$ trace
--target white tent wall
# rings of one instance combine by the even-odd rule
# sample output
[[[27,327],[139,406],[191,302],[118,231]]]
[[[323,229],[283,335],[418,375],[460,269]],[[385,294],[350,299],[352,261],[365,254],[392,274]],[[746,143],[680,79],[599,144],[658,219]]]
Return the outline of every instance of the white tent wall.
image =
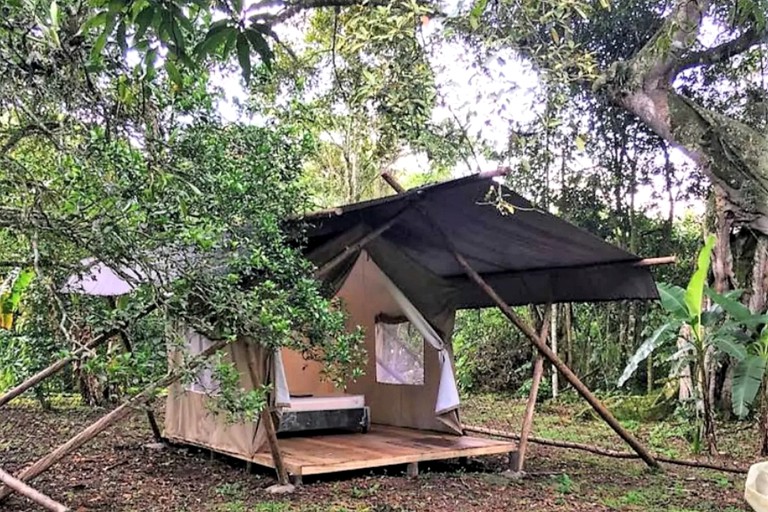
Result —
[[[449,339],[442,339],[444,351],[435,350],[432,342],[424,344],[424,385],[389,384],[376,382],[376,352],[375,327],[377,315],[382,314],[392,317],[411,316],[404,311],[392,293],[393,285],[367,253],[362,251],[337,295],[342,299],[349,316],[347,321],[349,330],[361,325],[365,334],[365,345],[368,355],[364,375],[356,381],[348,383],[347,392],[365,395],[366,403],[370,408],[372,423],[461,434],[456,405],[445,407],[442,415],[436,414],[441,378],[441,353],[448,365],[442,368],[451,373],[446,376],[453,384],[453,358]],[[448,336],[452,333],[455,312],[451,310],[442,315],[437,329]]]

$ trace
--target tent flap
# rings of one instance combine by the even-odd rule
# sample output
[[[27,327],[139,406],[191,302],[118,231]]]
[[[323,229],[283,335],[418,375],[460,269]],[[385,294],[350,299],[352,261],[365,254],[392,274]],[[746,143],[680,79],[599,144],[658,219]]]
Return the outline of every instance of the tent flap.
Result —
[[[441,338],[430,324],[408,299],[392,282],[383,272],[381,277],[385,287],[401,310],[404,315],[434,349],[438,351],[440,366],[440,380],[435,408],[435,413],[439,415],[459,407],[459,396],[452,367]]]

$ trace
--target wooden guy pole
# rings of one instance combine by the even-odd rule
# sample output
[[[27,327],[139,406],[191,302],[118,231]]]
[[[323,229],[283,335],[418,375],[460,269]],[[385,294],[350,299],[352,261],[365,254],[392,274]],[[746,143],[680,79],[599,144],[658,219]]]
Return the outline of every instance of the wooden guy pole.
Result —
[[[23,482],[15,478],[0,468],[0,481],[8,487],[50,511],[57,512],[67,512],[71,510],[62,504],[55,501],[46,495],[29,486]]]
[[[537,353],[534,364],[531,388],[527,403],[519,441],[517,454],[514,460],[513,470],[517,472],[522,472],[524,465],[524,461],[527,448],[528,440],[532,427],[539,386],[543,375],[543,359],[541,355]],[[549,334],[550,322],[550,316],[552,313],[551,303],[545,307],[545,312],[542,323],[541,330],[539,335],[542,340],[546,340]]]
[[[402,216],[408,209],[407,205],[405,208],[396,214],[389,220],[377,228],[363,236],[354,243],[347,247],[317,270],[314,277],[320,278],[340,263],[352,253],[361,249],[366,245],[381,235],[399,221]]]
[[[605,422],[652,468],[660,469],[659,464],[647,449],[639,443],[637,439],[621,425],[605,406],[592,393],[570,369],[547,345],[530,326],[526,324],[481,276],[473,269],[462,255],[454,251],[454,255],[459,263],[471,279],[488,295],[507,318],[511,320],[536,347],[539,351],[565,378],[573,387],[592,407]]]

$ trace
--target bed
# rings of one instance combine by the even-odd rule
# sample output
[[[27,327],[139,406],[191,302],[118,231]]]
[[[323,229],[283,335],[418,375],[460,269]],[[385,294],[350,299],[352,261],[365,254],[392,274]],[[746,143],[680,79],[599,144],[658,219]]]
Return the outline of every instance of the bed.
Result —
[[[370,426],[370,418],[369,409],[365,404],[365,395],[339,394],[341,395],[291,395],[289,403],[278,408],[277,417],[277,432],[281,434],[307,432],[334,431],[336,430],[367,432]]]

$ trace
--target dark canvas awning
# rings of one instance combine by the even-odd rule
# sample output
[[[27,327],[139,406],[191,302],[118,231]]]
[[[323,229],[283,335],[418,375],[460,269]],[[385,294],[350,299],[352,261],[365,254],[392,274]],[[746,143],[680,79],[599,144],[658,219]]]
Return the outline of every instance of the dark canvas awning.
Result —
[[[399,215],[397,222],[366,247],[380,266],[404,288],[418,287],[426,271],[432,284],[437,276],[450,290],[455,306],[461,308],[485,307],[493,305],[488,297],[467,278],[440,232],[446,233],[457,251],[463,255],[477,272],[511,305],[553,302],[578,302],[632,299],[653,299],[658,297],[650,270],[633,265],[641,259],[553,215],[538,209],[525,199],[508,188],[481,176],[472,176],[411,190],[395,196],[354,204],[305,217],[309,224],[307,254],[319,266],[338,254],[361,236],[376,229]],[[497,199],[503,199],[505,207],[499,207]],[[414,289],[417,295],[427,291]]]

